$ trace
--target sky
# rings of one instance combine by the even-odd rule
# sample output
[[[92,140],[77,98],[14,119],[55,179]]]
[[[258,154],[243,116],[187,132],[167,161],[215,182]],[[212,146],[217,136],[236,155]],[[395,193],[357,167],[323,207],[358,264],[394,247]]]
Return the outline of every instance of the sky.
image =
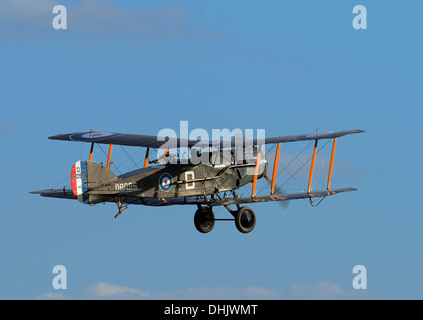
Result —
[[[417,0],[397,1],[389,0],[245,1],[13,0],[0,0],[0,132],[3,138],[0,162],[2,169],[0,231],[0,299],[423,299],[422,213],[420,206],[421,142],[423,47],[421,43],[423,2]],[[303,200],[291,201],[286,209],[276,203],[252,204],[257,216],[257,225],[251,234],[240,234],[232,223],[218,222],[211,233],[205,235],[197,232],[192,221],[196,207],[178,206],[163,208],[132,206],[117,219],[113,218],[118,209],[112,204],[88,206],[75,201],[43,198],[28,192],[35,190],[70,185],[70,170],[75,161],[88,159],[89,146],[46,139],[56,134],[91,130],[156,135],[161,129],[170,128],[178,132],[180,121],[188,121],[190,129],[266,129],[266,136],[278,136],[337,130],[361,129],[367,132],[339,139],[332,182],[333,187],[355,187],[358,191],[327,198],[315,209]],[[53,7],[59,4],[67,8],[67,30],[53,29]],[[353,7],[363,4],[367,10],[367,29],[355,30]],[[52,285],[56,265],[66,266],[67,290],[56,290]],[[367,290],[355,290],[353,268],[358,265],[366,266]],[[281,163],[306,145],[292,145],[282,151]],[[130,149],[130,154],[142,159],[144,150]],[[104,156],[98,149],[93,160],[105,162]],[[222,207],[215,214],[221,218],[230,218]],[[327,166],[327,150],[321,161]]]

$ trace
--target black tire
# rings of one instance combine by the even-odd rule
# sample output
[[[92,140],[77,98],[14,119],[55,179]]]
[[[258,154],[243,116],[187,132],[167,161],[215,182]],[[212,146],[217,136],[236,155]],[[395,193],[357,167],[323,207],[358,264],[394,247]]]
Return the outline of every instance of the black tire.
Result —
[[[235,217],[235,224],[237,229],[242,233],[247,233],[251,232],[254,228],[256,223],[256,217],[254,212],[251,208],[247,207],[241,207],[239,211],[237,213]]]
[[[213,209],[205,208],[201,208],[196,211],[194,217],[194,224],[197,230],[201,233],[208,233],[213,230],[213,229],[215,225],[215,216],[212,210]]]

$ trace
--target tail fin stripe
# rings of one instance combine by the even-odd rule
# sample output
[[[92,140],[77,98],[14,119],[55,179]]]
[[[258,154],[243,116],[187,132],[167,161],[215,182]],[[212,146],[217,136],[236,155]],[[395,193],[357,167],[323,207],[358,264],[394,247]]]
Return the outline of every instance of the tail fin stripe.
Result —
[[[77,161],[72,168],[71,177],[71,183],[72,189],[74,194],[80,202],[87,204],[88,203],[87,184],[87,172],[86,161]]]

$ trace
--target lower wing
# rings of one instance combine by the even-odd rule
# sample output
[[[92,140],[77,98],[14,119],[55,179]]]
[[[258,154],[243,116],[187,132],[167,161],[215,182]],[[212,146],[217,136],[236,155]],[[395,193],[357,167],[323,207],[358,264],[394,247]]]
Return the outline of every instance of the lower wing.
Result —
[[[197,205],[220,206],[233,205],[247,203],[252,203],[276,201],[283,201],[299,199],[304,199],[321,198],[345,192],[355,191],[358,189],[352,188],[341,188],[343,189],[324,190],[309,192],[289,193],[277,194],[264,196],[231,198],[208,198],[200,197],[178,198],[132,198],[128,196],[124,203],[131,204],[153,206],[182,205]],[[72,189],[66,188],[61,189],[49,189],[31,192],[31,194],[38,194],[44,197],[60,198],[65,199],[77,199],[74,195]],[[109,202],[113,202],[112,198]],[[125,196],[122,193],[121,196]]]

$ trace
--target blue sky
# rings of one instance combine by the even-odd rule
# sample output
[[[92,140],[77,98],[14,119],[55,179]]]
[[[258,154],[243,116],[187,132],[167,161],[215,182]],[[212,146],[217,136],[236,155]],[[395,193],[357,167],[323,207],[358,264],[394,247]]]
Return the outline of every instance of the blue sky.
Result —
[[[2,213],[0,217],[0,299],[67,298],[268,298],[273,299],[296,298],[423,299],[422,215],[420,207],[421,148],[420,143],[423,94],[421,33],[423,4],[419,1],[265,1],[116,1],[0,0],[0,77],[2,152]],[[198,234],[193,225],[194,207],[151,208],[134,206],[117,219],[113,219],[116,209],[113,205],[84,206],[78,202],[43,198],[28,193],[33,190],[67,184],[72,164],[88,156],[88,146],[47,140],[50,135],[91,129],[153,135],[163,128],[179,129],[179,121],[189,120],[189,128],[266,129],[267,136],[309,133],[318,128],[329,130],[364,129],[367,133],[339,139],[333,185],[337,187],[357,187],[359,191],[326,199],[318,208],[311,208],[306,201],[292,201],[284,211],[277,203],[254,204],[258,223],[251,234],[241,235],[231,223],[218,223],[209,235]],[[61,3],[68,8],[68,30],[53,30],[51,7]],[[353,267],[360,264],[367,267],[368,290],[358,292],[352,288]],[[68,290],[54,291],[52,270],[55,265],[65,265],[68,272]],[[352,8],[358,4],[367,6],[368,30],[354,30]],[[228,218],[223,208],[215,215]],[[99,153],[97,161],[104,161]]]

